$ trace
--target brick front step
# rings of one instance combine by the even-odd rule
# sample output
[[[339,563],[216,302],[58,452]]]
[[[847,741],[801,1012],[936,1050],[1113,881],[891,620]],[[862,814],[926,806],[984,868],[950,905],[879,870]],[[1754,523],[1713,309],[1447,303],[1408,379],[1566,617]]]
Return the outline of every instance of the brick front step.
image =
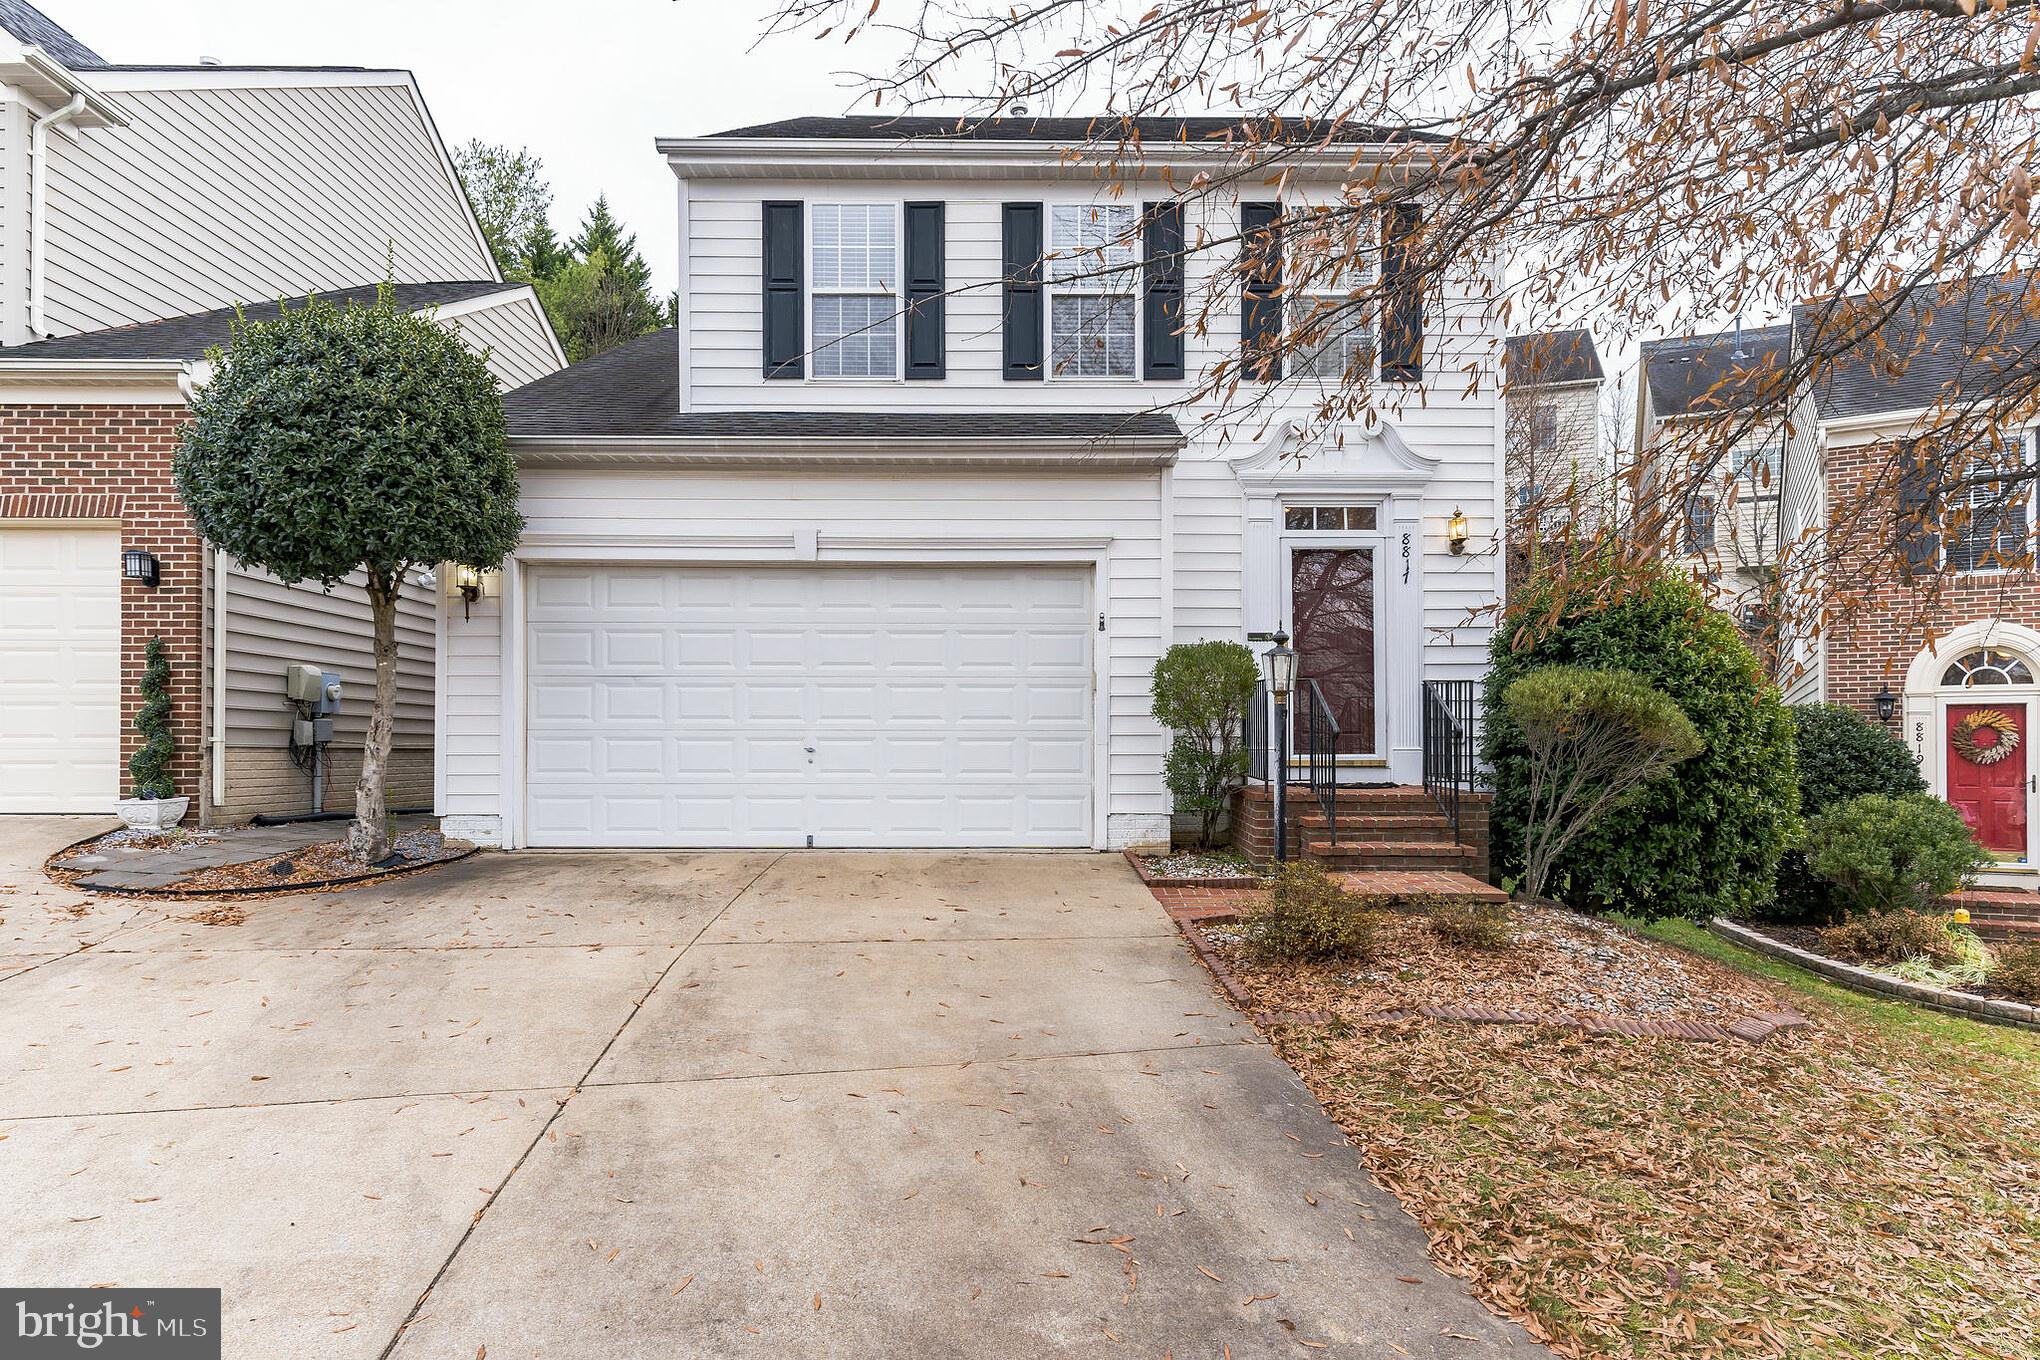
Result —
[[[1354,869],[1421,869],[1435,867],[1459,870],[1471,867],[1476,854],[1471,847],[1450,842],[1408,841],[1329,841],[1312,839],[1304,847],[1309,856],[1329,866]]]
[[[1333,875],[1349,893],[1371,897],[1398,897],[1420,902],[1439,900],[1468,900],[1501,904],[1509,899],[1505,892],[1465,873],[1447,869],[1425,870],[1365,870],[1338,872]]]
[[[1335,822],[1340,839],[1376,841],[1392,840],[1409,841],[1418,840],[1451,841],[1450,820],[1439,814],[1382,814],[1369,812],[1349,813],[1342,809]],[[1327,830],[1331,821],[1320,812],[1312,812],[1301,818],[1301,824],[1307,831],[1321,833]]]

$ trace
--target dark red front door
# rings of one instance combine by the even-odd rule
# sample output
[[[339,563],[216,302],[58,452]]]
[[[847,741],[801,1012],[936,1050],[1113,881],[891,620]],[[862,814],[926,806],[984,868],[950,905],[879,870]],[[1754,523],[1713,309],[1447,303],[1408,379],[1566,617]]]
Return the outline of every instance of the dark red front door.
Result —
[[[1292,553],[1292,645],[1298,654],[1298,694],[1295,704],[1297,750],[1302,751],[1309,709],[1307,680],[1316,680],[1339,727],[1339,754],[1375,754],[1374,653],[1375,638],[1373,550],[1362,548],[1295,549]]]
[[[2023,703],[1948,705],[1947,718],[1946,786],[1948,803],[1956,807],[1986,850],[2023,859],[2028,849],[2026,769],[2027,706]],[[2007,723],[2017,738],[2009,742],[1998,727]]]

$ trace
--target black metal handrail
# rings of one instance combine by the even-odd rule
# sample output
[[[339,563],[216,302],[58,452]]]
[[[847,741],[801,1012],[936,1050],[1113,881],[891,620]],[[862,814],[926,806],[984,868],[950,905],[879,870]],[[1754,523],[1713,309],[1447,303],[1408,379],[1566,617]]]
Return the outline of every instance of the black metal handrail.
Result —
[[[1336,844],[1337,762],[1339,726],[1317,682],[1306,678],[1304,687],[1307,774],[1309,785],[1325,817],[1329,842]]]
[[[1251,781],[1268,783],[1273,762],[1271,706],[1269,690],[1265,683],[1256,684],[1248,709],[1245,725],[1245,739],[1248,756],[1248,776]]]
[[[1425,680],[1422,731],[1423,779],[1426,792],[1435,800],[1448,819],[1455,842],[1460,835],[1462,812],[1462,791],[1474,787],[1477,779],[1474,738],[1479,682],[1470,680]]]

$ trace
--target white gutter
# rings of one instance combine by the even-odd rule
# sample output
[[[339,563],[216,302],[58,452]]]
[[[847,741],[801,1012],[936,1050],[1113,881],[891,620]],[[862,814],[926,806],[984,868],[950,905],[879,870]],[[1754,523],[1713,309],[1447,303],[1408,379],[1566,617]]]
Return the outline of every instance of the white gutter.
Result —
[[[73,94],[64,105],[33,121],[30,139],[31,182],[29,331],[34,339],[48,338],[49,333],[45,321],[45,285],[47,242],[47,200],[46,175],[49,130],[75,118],[87,109],[87,96],[81,91]]]

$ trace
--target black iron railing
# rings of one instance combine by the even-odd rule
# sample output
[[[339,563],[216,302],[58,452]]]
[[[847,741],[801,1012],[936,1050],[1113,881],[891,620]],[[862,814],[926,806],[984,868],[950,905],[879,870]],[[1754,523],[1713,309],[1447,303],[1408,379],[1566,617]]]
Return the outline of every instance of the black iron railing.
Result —
[[[1271,702],[1268,687],[1263,683],[1257,684],[1248,708],[1245,723],[1245,742],[1248,755],[1248,779],[1268,784],[1273,763]]]
[[[1480,687],[1476,680],[1429,680],[1424,683],[1422,734],[1423,778],[1425,788],[1447,816],[1455,841],[1461,828],[1461,798],[1464,790],[1474,787],[1477,779],[1474,734]]]
[[[1326,820],[1327,839],[1335,844],[1337,840],[1336,816],[1337,796],[1337,753],[1339,726],[1317,682],[1306,679],[1300,696],[1304,713],[1305,751],[1308,783]]]

